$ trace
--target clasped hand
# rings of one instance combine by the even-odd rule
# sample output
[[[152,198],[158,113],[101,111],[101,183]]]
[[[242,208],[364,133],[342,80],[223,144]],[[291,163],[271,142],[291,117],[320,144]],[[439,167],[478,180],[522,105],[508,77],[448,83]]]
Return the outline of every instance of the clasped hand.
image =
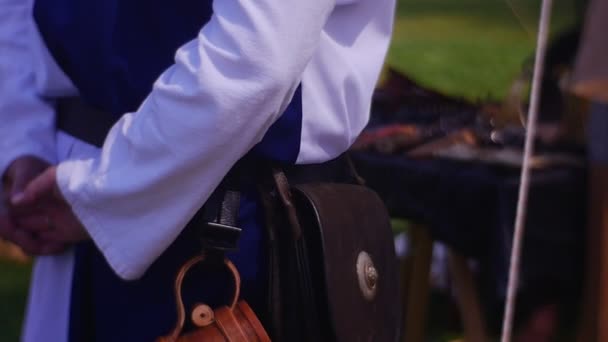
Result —
[[[4,209],[0,213],[0,238],[8,240],[20,246],[26,253],[34,255],[44,255],[61,253],[71,244],[88,238],[88,234],[63,197],[56,182],[56,168],[37,158],[29,156],[25,156],[17,159],[10,165],[2,178],[4,201]]]

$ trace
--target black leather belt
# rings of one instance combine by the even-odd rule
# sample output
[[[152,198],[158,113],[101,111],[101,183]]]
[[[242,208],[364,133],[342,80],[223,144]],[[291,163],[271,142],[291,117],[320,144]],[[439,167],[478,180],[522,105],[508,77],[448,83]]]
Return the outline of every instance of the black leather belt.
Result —
[[[95,146],[101,147],[109,131],[117,120],[107,113],[85,103],[78,97],[56,99],[57,123],[57,128],[79,139]],[[296,165],[280,165],[290,182],[294,184],[318,181],[341,182],[352,181],[353,175],[351,167],[346,158],[342,156],[333,160],[318,164]],[[250,170],[247,175],[241,175],[251,179],[259,177],[255,173],[261,169],[262,163],[268,166],[269,162],[261,162],[259,158],[248,157],[238,163],[237,167]]]
[[[61,130],[79,139],[97,147],[101,147],[111,127],[116,123],[117,119],[111,115],[103,111],[86,104],[78,97],[68,97],[64,98],[60,98],[56,100],[56,123],[57,129]]]

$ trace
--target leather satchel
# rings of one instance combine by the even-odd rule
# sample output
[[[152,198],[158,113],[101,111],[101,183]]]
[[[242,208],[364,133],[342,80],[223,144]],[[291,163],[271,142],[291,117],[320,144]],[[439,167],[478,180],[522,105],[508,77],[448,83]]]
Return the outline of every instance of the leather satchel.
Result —
[[[193,258],[184,264],[176,276],[175,287],[175,294],[177,306],[178,321],[175,327],[169,335],[158,338],[157,342],[233,342],[270,342],[270,338],[255,314],[245,301],[238,301],[240,290],[240,276],[235,266],[228,259],[224,259],[224,263],[231,273],[235,283],[235,289],[230,306],[223,306],[214,310],[205,304],[196,304],[191,313],[190,317],[197,329],[189,333],[182,334],[186,318],[181,292],[183,279],[189,270],[195,265],[205,260],[205,256],[201,255]]]
[[[274,170],[274,183],[278,200],[267,199],[267,217],[275,212],[274,219],[268,224],[271,250],[270,297],[271,328],[273,333],[273,339],[279,341],[398,341],[400,319],[397,265],[389,216],[380,198],[371,190],[361,185],[329,183],[308,183],[291,186],[283,172]],[[285,214],[277,219],[277,201]]]

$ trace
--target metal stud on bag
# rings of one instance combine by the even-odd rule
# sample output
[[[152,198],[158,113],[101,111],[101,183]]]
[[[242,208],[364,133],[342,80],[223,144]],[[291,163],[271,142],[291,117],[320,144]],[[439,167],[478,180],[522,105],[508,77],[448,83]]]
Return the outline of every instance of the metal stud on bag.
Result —
[[[176,277],[175,284],[175,291],[177,311],[177,324],[169,335],[157,338],[157,342],[223,342],[227,341],[234,342],[270,342],[270,339],[256,315],[245,301],[238,301],[240,290],[240,276],[234,264],[229,259],[224,259],[224,264],[232,274],[235,285],[235,291],[230,306],[223,306],[214,310],[206,304],[197,304],[191,312],[191,319],[197,329],[182,335],[183,328],[185,323],[186,315],[181,293],[183,280],[188,271],[195,265],[205,260],[205,256],[201,255],[191,259],[183,265]]]
[[[378,279],[379,275],[377,270],[370,255],[366,251],[361,251],[358,256],[356,265],[358,282],[359,282],[359,286],[364,298],[369,301],[371,301],[376,297]]]

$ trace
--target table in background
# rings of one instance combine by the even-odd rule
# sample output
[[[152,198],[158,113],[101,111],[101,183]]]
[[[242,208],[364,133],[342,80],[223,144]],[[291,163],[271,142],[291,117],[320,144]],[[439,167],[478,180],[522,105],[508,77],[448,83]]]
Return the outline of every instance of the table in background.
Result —
[[[471,341],[485,339],[485,325],[473,279],[467,267],[466,258],[479,260],[482,290],[487,295],[500,299],[505,297],[510,251],[518,191],[520,170],[475,163],[467,163],[444,160],[414,160],[399,156],[386,156],[370,153],[354,152],[352,156],[358,171],[368,185],[383,198],[392,216],[406,218],[428,229],[430,239],[419,232],[414,232],[414,258],[411,265],[413,276],[407,286],[410,302],[406,304],[406,322],[420,321],[416,326],[406,323],[405,334],[412,341],[421,340],[425,329],[426,299],[428,292],[428,278],[432,241],[440,241],[450,248],[449,264],[453,280],[459,294],[459,303],[466,334]],[[534,171],[532,175],[520,280],[522,296],[538,300],[569,297],[580,288],[585,226],[586,172],[584,168],[561,167]]]

